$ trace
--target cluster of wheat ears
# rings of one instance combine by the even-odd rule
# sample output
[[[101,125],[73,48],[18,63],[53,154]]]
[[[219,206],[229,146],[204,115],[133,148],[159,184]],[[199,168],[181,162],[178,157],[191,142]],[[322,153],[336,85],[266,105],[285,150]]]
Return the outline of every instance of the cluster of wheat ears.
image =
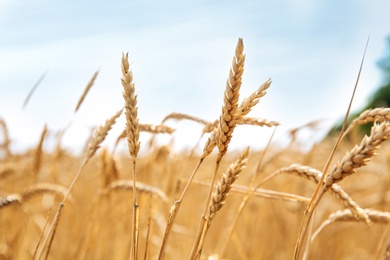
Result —
[[[239,38],[223,96],[223,105],[219,119],[211,122],[190,115],[179,113],[168,114],[158,125],[139,123],[135,86],[127,54],[123,54],[121,61],[124,107],[98,127],[88,141],[83,156],[72,156],[61,146],[61,139],[66,129],[56,134],[57,143],[53,152],[44,152],[43,143],[48,137],[49,129],[45,126],[36,147],[22,154],[14,154],[11,149],[11,142],[5,120],[0,120],[3,137],[0,148],[2,152],[0,171],[0,259],[181,259],[300,259],[304,258],[323,259],[367,259],[371,257],[386,258],[389,253],[390,243],[388,202],[389,196],[387,168],[390,164],[385,145],[382,152],[364,173],[355,173],[370,161],[390,135],[390,108],[377,108],[365,111],[347,125],[347,119],[338,137],[326,137],[306,153],[292,145],[279,149],[271,145],[271,140],[263,151],[250,151],[249,146],[238,153],[228,150],[235,128],[244,125],[276,128],[280,122],[247,116],[264,96],[272,81],[267,80],[249,96],[239,101],[245,58],[243,41]],[[202,153],[190,152],[173,153],[168,145],[157,145],[153,137],[159,134],[174,135],[175,129],[167,123],[174,120],[190,120],[204,126],[198,145],[204,140]],[[126,121],[125,129],[117,139],[114,149],[103,148],[95,155],[111,129],[124,111]],[[138,156],[140,145],[139,137],[141,132],[149,132],[152,137],[148,148],[150,152],[144,156]],[[356,129],[358,125],[373,123],[370,135],[357,140]],[[97,71],[86,87],[76,107],[77,112],[98,75]],[[129,155],[116,153],[116,147],[123,138],[127,140]],[[301,128],[312,128],[315,123],[291,130],[292,142],[297,142],[294,137]],[[293,175],[312,181],[313,185],[287,176]],[[350,150],[351,143],[361,141]],[[325,195],[329,193],[335,195],[335,199]],[[342,180],[347,189],[339,186]],[[334,223],[343,221],[343,225]]]

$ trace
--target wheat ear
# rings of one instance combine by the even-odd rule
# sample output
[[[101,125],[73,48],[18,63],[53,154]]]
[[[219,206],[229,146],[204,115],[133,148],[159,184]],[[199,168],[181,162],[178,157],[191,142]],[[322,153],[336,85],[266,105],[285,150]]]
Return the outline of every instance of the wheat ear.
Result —
[[[47,131],[47,127],[45,123],[44,128],[41,134],[39,142],[34,152],[33,171],[34,176],[36,180],[37,180],[39,172],[41,167],[42,161],[42,152],[43,144]]]
[[[382,123],[373,125],[370,136],[365,136],[359,146],[356,146],[344,156],[342,160],[325,176],[324,185],[325,183],[325,190],[329,189],[331,186],[333,184],[340,181],[350,175],[356,172],[356,169],[366,165],[370,161],[372,157],[376,155],[376,151],[380,148],[380,145],[390,137],[390,125],[387,121]]]
[[[249,147],[247,147],[242,153],[236,161],[229,166],[228,170],[224,173],[217,186],[216,190],[213,194],[212,198],[206,218],[207,219],[207,223],[206,227],[203,227],[202,231],[196,251],[196,254],[193,259],[199,259],[203,248],[204,240],[213,220],[218,211],[222,208],[226,201],[228,195],[231,189],[233,184],[237,179],[242,170],[244,169],[249,157]]]
[[[67,191],[66,187],[61,185],[48,183],[38,183],[28,188],[21,193],[21,196],[23,200],[25,200],[29,199],[34,196],[37,195],[45,193],[51,193],[55,194],[60,195],[63,197],[65,197]]]
[[[364,210],[359,206],[338,184],[333,184],[330,188],[331,193],[333,193],[343,204],[347,208],[351,210],[354,215],[356,219],[362,219],[366,221],[366,224],[370,222],[369,216],[365,214]],[[321,178],[322,173],[318,170],[308,166],[303,166],[298,164],[294,164],[287,167],[283,167],[276,171],[273,175],[284,174],[293,174],[302,177],[311,181],[317,184]]]
[[[327,226],[337,221],[361,221],[361,219],[356,219],[353,212],[349,209],[347,209],[343,210],[337,211],[329,215],[328,219],[323,222],[319,227],[313,234],[310,240],[314,240],[323,229]],[[390,213],[371,209],[364,209],[364,212],[369,218],[372,223],[382,223],[386,224],[390,223]]]
[[[242,125],[250,125],[264,127],[262,126],[269,127],[275,127],[280,125],[280,123],[276,121],[273,121],[265,119],[261,119],[249,117],[243,117],[245,118],[240,118],[237,120],[237,124]]]
[[[103,181],[103,187],[105,187],[111,183],[119,179],[119,176],[117,168],[115,162],[114,158],[111,156],[107,148],[106,148],[101,151],[99,158],[100,164],[100,170]]]
[[[260,87],[247,98],[243,99],[243,100],[240,104],[237,110],[237,116],[238,118],[243,117],[245,117],[251,110],[255,105],[257,105],[261,98],[268,93],[265,91],[269,88],[272,81],[273,80],[269,79],[267,81],[263,83]]]
[[[265,189],[254,187],[256,188],[250,188],[249,186],[249,191],[254,197],[258,197],[267,199],[278,200],[293,202],[303,203],[307,203],[311,200],[310,199],[306,197],[293,194],[289,193],[281,192]],[[238,185],[233,184],[231,188],[231,192],[246,195],[248,194],[248,186]],[[210,187],[210,184],[206,182],[194,180],[193,183],[199,185],[206,187]]]
[[[128,53],[122,55],[122,76],[121,80],[124,91],[123,92],[123,97],[125,102],[126,124],[126,129],[128,145],[129,152],[132,159],[133,171],[133,220],[132,243],[132,247],[131,251],[132,259],[137,259],[138,255],[139,217],[139,206],[137,201],[136,180],[136,160],[140,146],[139,137],[140,130],[139,129],[138,111],[137,102],[137,96],[135,93],[135,86],[133,82],[133,75],[129,64],[128,57]]]
[[[172,113],[168,115],[163,119],[161,123],[163,123],[170,119],[179,120],[184,120],[182,119],[189,120],[205,125],[209,123],[209,122],[200,118],[186,114],[182,113],[172,112],[174,113]]]
[[[9,195],[5,195],[7,196],[0,197],[0,208],[8,206],[16,203],[21,204],[22,202],[22,197],[18,194],[11,194]]]
[[[48,71],[47,69],[41,76],[38,80],[34,85],[26,97],[23,104],[22,108],[24,109],[27,105],[31,97],[45,77]]]
[[[220,180],[216,189],[212,197],[212,200],[209,208],[209,212],[207,217],[208,225],[210,225],[216,214],[223,206],[230,191],[234,182],[235,182],[242,170],[244,169],[249,157],[249,147],[247,147],[233,164],[231,164],[226,172]]]
[[[75,109],[75,112],[77,112],[84,100],[89,91],[94,84],[95,81],[98,75],[99,71],[100,70],[96,71],[86,86],[82,94],[79,99]]]
[[[126,191],[129,190],[133,190],[132,181],[133,180],[119,180],[111,183],[105,187],[105,188],[100,191],[100,194],[108,194],[112,192],[122,190]],[[149,194],[153,196],[155,196],[159,197],[162,201],[167,202],[168,202],[168,198],[166,194],[160,189],[156,188],[156,187],[145,184],[141,182],[136,183],[137,187],[135,188],[141,192]]]
[[[356,118],[352,121],[345,132],[344,136],[346,135],[353,129],[358,125],[361,125],[366,124],[370,122],[379,122],[390,121],[390,108],[376,108],[374,109],[370,109],[366,110],[363,112]]]

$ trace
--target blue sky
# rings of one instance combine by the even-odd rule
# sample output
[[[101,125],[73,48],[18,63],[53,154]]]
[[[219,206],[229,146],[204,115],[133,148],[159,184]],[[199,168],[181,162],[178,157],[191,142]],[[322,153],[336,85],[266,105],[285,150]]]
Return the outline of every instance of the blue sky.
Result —
[[[242,97],[247,96],[269,77],[274,81],[267,93],[250,116],[279,121],[282,125],[278,130],[277,138],[283,139],[287,130],[317,119],[328,119],[323,126],[323,130],[344,114],[355,82],[366,40],[370,34],[370,42],[354,108],[360,108],[367,98],[381,83],[381,74],[376,63],[385,54],[386,38],[390,33],[390,4],[387,0],[377,1],[152,1],[116,1],[109,4],[104,1],[20,1],[0,0],[0,115],[8,124],[15,149],[36,144],[45,122],[53,132],[73,123],[64,137],[64,145],[77,151],[88,135],[90,127],[100,124],[123,106],[120,66],[121,52],[129,52],[138,96],[140,122],[156,124],[170,112],[182,112],[212,121],[220,115],[226,81],[238,36],[243,38],[247,57],[242,89]],[[232,146],[252,145],[258,147],[264,145],[272,131],[253,127],[241,127],[234,136]],[[178,130],[175,135],[177,146],[195,144],[201,130],[199,125],[189,122],[167,122]],[[87,82],[99,68],[99,76],[78,113],[74,114],[74,108]],[[22,106],[24,99],[37,80],[47,69],[48,73],[24,110]],[[105,144],[111,144],[125,124],[122,117]],[[146,143],[148,135],[144,133],[142,141]]]

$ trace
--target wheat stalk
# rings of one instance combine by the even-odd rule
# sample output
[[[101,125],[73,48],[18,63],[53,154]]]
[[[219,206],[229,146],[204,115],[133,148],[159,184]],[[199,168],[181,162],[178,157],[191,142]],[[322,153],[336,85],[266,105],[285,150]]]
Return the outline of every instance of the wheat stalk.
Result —
[[[357,88],[360,77],[362,70],[365,56],[369,41],[368,37],[363,55],[360,66],[358,74],[351,98],[346,112],[341,130],[337,140],[326,162],[324,167],[323,174],[315,190],[311,200],[306,209],[304,213],[303,219],[295,246],[293,259],[296,260],[299,258],[301,249],[304,241],[315,209],[318,205],[324,193],[325,183],[324,181],[327,175],[328,170],[331,162],[338,147],[342,140],[344,131],[345,131],[347,122],[351,109],[353,101]]]
[[[86,152],[84,160],[81,165],[78,171],[72,180],[65,194],[63,199],[60,203],[57,210],[52,223],[48,231],[47,235],[43,241],[42,245],[38,251],[35,259],[40,259],[44,249],[48,241],[53,241],[56,230],[57,225],[58,226],[61,214],[67,200],[74,186],[81,174],[81,173],[89,161],[93,156],[96,152],[107,135],[109,131],[115,123],[116,119],[119,117],[122,112],[122,108],[113,116],[108,119],[103,126],[99,126],[96,130],[94,134],[92,139],[89,143],[87,152]],[[47,250],[47,255],[50,250],[50,245]]]
[[[96,71],[86,86],[82,94],[79,99],[75,109],[75,112],[77,112],[84,100],[89,91],[93,85],[98,75],[99,71],[100,70]]]
[[[139,137],[140,130],[139,129],[138,111],[137,102],[137,96],[135,93],[135,86],[133,82],[133,75],[129,65],[128,58],[128,52],[126,55],[122,54],[122,76],[121,80],[124,91],[123,92],[123,97],[125,101],[126,125],[126,129],[129,152],[132,159],[133,169],[133,223],[132,240],[133,244],[132,249],[132,259],[137,259],[138,255],[138,243],[139,221],[139,206],[137,201],[136,180],[136,160],[140,146]]]

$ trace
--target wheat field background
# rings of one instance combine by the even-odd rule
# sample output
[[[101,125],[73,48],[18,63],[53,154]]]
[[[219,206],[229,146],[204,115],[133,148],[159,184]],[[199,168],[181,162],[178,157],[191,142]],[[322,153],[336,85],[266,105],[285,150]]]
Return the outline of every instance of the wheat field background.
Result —
[[[117,67],[122,69],[122,81],[118,83],[118,95],[123,95],[124,104],[118,104],[118,108],[123,108],[97,128],[86,144],[82,155],[76,155],[65,149],[61,139],[66,130],[55,132],[46,125],[35,146],[17,153],[12,150],[12,132],[8,132],[7,123],[1,119],[0,196],[0,259],[230,259],[388,259],[390,253],[388,200],[390,200],[389,186],[390,148],[385,142],[390,135],[390,109],[379,108],[366,111],[350,123],[322,179],[322,171],[325,167],[340,134],[328,135],[310,148],[305,147],[304,140],[294,139],[300,131],[316,131],[317,122],[313,122],[290,131],[291,142],[287,145],[276,145],[271,140],[265,150],[229,149],[229,142],[234,136],[234,129],[246,125],[259,128],[259,136],[264,128],[276,128],[281,123],[249,113],[254,106],[260,106],[268,88],[272,88],[272,80],[265,80],[252,95],[243,98],[239,95],[245,59],[243,40],[239,38],[225,90],[221,97],[223,104],[220,117],[213,122],[177,112],[169,115],[160,123],[144,124],[138,116],[137,95],[128,55],[124,53]],[[204,127],[203,132],[194,137],[194,149],[174,152],[169,145],[161,145],[154,139],[155,135],[173,135],[178,120],[189,120]],[[300,254],[296,255],[297,241],[302,225],[303,217],[317,186],[323,191],[304,236]],[[115,143],[102,142],[119,117],[126,117],[126,125],[121,126],[124,130]],[[357,126],[374,122],[370,137],[362,137]],[[98,75],[95,73],[76,107],[76,112]],[[150,143],[139,143],[139,135],[150,134]],[[115,149],[120,143],[127,143],[128,151]],[[56,144],[50,149],[44,149],[47,141]],[[148,152],[138,154],[140,145]],[[195,145],[201,134],[203,139]]]

